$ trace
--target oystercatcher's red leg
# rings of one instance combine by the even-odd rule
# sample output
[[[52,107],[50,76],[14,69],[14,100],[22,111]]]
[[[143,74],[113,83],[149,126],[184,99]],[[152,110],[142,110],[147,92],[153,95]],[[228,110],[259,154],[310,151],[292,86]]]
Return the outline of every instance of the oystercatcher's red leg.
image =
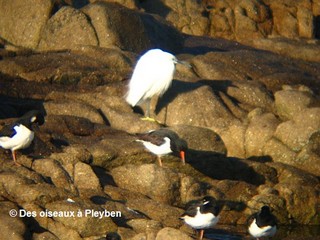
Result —
[[[204,231],[202,228],[200,231],[200,235],[199,233],[200,237],[199,235],[199,240],[202,240],[203,239]]]
[[[184,151],[180,151],[180,157],[182,161],[182,164],[185,165],[185,152]]]
[[[159,162],[159,166],[163,167],[162,166],[162,161],[160,156],[157,156],[158,162]]]
[[[15,165],[20,166],[22,165],[20,164],[16,161],[16,154],[15,150],[12,150],[12,155]]]

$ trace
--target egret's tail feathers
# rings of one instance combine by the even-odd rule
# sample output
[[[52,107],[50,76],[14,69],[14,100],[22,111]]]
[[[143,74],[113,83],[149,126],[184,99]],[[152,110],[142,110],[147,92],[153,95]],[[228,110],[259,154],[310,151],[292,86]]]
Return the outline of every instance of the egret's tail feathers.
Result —
[[[126,102],[132,106],[134,106],[138,103],[137,102],[132,96],[132,94],[131,96],[128,92],[125,96],[125,98]]]
[[[140,103],[142,99],[140,92],[138,95],[136,92],[130,91],[125,95],[125,98],[126,102],[132,106],[133,107],[140,104]]]

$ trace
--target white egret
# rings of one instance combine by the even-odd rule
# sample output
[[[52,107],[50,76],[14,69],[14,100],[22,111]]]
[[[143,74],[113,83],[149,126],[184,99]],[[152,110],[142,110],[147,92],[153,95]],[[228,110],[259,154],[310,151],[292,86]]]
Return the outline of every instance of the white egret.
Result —
[[[126,101],[132,106],[140,105],[141,103],[146,102],[147,105],[145,113],[145,119],[150,120],[150,104],[151,98],[155,95],[162,96],[167,90],[170,86],[172,81],[175,70],[175,65],[178,63],[186,65],[190,67],[190,64],[186,63],[182,61],[178,61],[175,56],[167,52],[165,52],[159,49],[151,49],[141,56],[137,63],[135,67],[131,78],[128,87],[128,91],[126,95]]]

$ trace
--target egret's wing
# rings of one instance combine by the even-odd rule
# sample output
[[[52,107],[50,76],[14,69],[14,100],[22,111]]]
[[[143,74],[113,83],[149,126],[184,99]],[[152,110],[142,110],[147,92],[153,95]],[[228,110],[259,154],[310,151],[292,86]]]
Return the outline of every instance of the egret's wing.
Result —
[[[129,86],[129,90],[126,97],[127,102],[131,105],[134,106],[144,100],[152,97],[153,95],[160,94],[160,95],[164,93],[170,85],[172,80],[174,70],[174,66],[173,62],[168,61],[164,61],[160,58],[155,58],[155,56],[149,55],[145,55],[140,58],[135,68],[130,81]]]
[[[144,59],[141,59],[137,64],[132,75],[131,79],[129,83],[129,89],[127,94],[126,99],[129,104],[133,106],[137,105],[140,102],[144,100],[146,95],[148,95],[148,90],[149,92],[152,87],[152,86],[157,79],[156,72],[152,71],[154,67],[153,66],[150,62],[144,61]]]

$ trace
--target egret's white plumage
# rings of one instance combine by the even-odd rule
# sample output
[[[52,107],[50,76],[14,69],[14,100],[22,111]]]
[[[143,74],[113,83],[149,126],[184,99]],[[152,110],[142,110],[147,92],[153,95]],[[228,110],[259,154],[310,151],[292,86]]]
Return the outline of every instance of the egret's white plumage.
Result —
[[[126,95],[126,101],[132,106],[138,105],[147,100],[149,101],[155,95],[163,95],[170,86],[172,81],[175,70],[175,64],[179,62],[175,56],[167,52],[165,52],[159,49],[153,49],[148,51],[143,55],[139,59],[135,67],[131,78],[128,87],[128,91]],[[147,113],[149,110],[147,108]]]

